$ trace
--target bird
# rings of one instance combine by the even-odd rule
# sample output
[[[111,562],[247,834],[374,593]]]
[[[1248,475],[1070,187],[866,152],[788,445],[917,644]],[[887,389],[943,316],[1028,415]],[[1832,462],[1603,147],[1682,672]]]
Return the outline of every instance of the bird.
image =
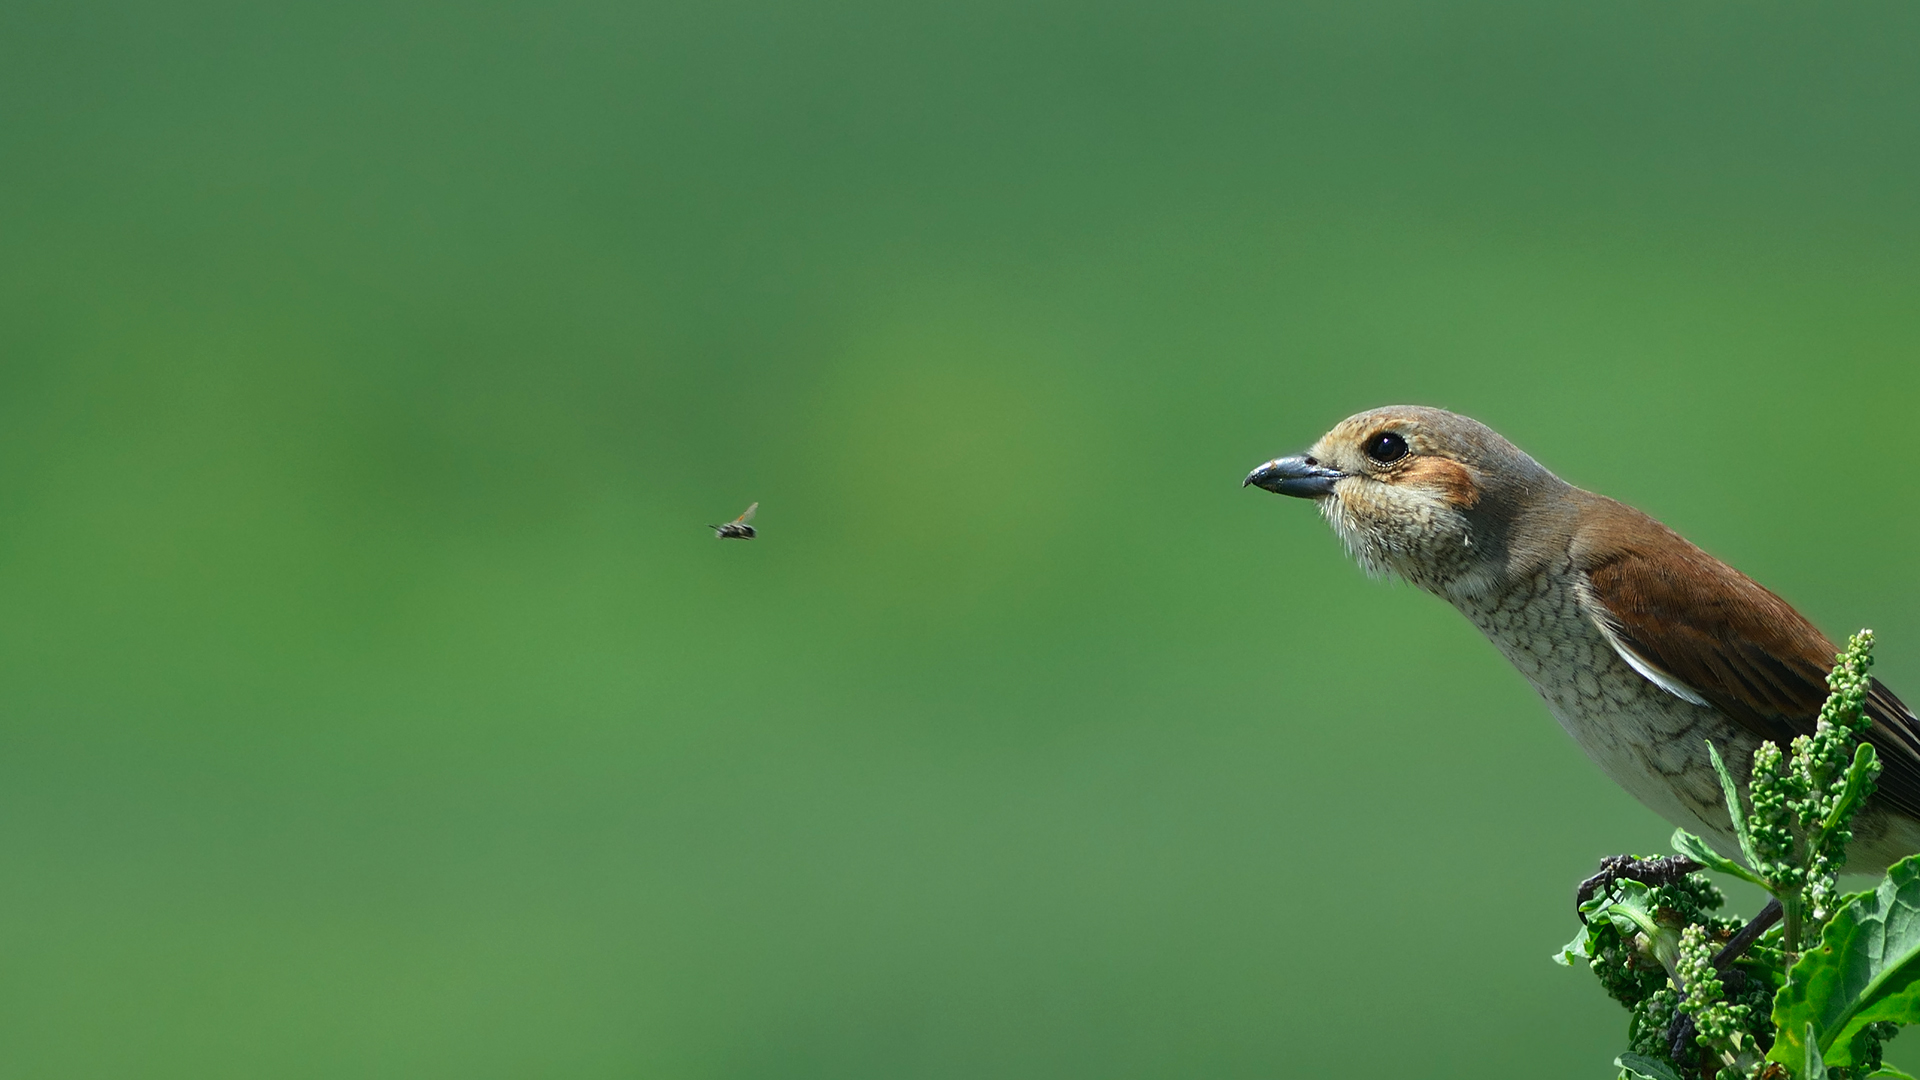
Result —
[[[1748,777],[1755,748],[1814,731],[1836,645],[1786,601],[1638,509],[1567,483],[1486,425],[1463,415],[1428,406],[1389,406],[1359,413],[1340,422],[1305,452],[1260,464],[1242,484],[1313,501],[1352,557],[1373,576],[1400,578],[1449,602],[1480,630],[1532,686],[1577,745],[1617,784],[1671,823],[1702,835],[1724,852],[1738,846],[1708,746],[1711,740],[1735,777]],[[1920,719],[1876,678],[1864,706],[1872,723],[1866,735],[1884,766],[1877,791],[1854,823],[1847,873],[1881,873],[1891,862],[1920,850]]]
[[[733,521],[720,525],[708,525],[707,527],[715,530],[717,539],[754,539],[757,533],[750,523],[757,511],[757,500]]]

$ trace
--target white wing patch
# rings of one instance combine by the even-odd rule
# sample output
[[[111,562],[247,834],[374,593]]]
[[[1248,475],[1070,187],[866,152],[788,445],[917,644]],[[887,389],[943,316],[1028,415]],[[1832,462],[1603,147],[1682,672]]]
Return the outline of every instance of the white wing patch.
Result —
[[[1670,674],[1663,671],[1635,652],[1622,641],[1604,614],[1604,607],[1596,602],[1583,582],[1579,586],[1580,599],[1590,618],[1617,655],[1639,674],[1664,691],[1695,705],[1708,706],[1708,702],[1695,690]]]
[[[1620,657],[1638,673],[1662,689],[1695,705],[1705,706],[1709,703],[1688,685],[1660,670],[1625,646],[1614,634],[1606,633],[1609,642]]]

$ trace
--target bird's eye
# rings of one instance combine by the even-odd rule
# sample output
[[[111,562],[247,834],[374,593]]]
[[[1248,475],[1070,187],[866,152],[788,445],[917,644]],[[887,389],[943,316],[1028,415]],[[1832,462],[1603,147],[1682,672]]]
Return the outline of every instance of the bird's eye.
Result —
[[[1364,446],[1364,452],[1373,462],[1384,465],[1394,463],[1405,457],[1409,451],[1406,440],[1399,434],[1392,432],[1382,432],[1371,437]]]

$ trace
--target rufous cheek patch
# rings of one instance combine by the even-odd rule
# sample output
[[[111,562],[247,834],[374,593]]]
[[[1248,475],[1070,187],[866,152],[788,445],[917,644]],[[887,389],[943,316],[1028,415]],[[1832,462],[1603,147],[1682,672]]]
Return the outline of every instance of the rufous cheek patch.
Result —
[[[1480,502],[1481,493],[1471,470],[1459,463],[1445,458],[1421,457],[1409,463],[1396,478],[1396,483],[1408,486],[1417,486],[1438,492],[1447,503],[1458,509],[1471,509]]]

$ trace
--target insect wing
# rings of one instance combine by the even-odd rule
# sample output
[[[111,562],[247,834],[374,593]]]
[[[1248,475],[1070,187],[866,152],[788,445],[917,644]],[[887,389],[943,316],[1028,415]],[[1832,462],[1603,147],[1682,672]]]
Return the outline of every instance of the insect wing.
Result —
[[[747,508],[739,517],[734,520],[733,524],[744,525],[750,523],[757,511],[758,505],[757,500]]]

